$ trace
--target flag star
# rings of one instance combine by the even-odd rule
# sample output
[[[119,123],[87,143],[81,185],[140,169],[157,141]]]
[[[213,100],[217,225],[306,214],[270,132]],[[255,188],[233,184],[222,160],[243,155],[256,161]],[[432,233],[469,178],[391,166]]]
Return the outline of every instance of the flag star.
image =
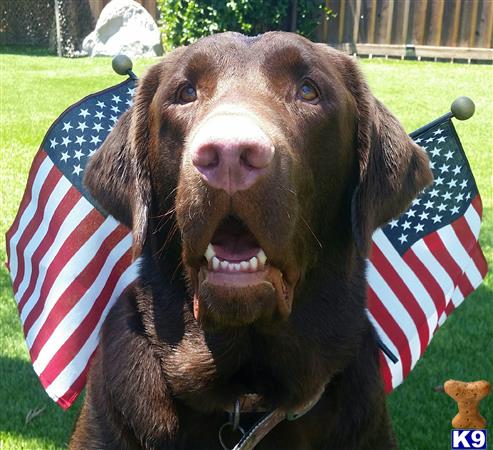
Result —
[[[421,140],[423,139],[419,138],[415,140],[415,143],[418,144],[423,141]]]
[[[113,121],[113,124],[119,119],[115,116],[111,116],[110,119],[111,120]]]
[[[429,168],[433,170],[435,167],[435,162],[430,160],[429,163]]]
[[[469,191],[466,196],[466,200],[469,200],[471,198],[471,194]]]
[[[428,146],[421,146],[421,149],[425,151],[426,152],[428,148]]]
[[[80,162],[80,158],[85,155],[84,154],[81,150],[76,150],[74,156],[74,158],[77,158]]]
[[[407,242],[407,234],[401,234],[401,235],[398,239],[402,245],[405,242]]]
[[[444,180],[442,177],[439,177],[435,179],[435,184],[438,185],[442,185]]]
[[[95,153],[96,149],[93,149],[89,151],[88,156],[89,157],[93,155]]]
[[[71,128],[73,128],[71,124],[69,123],[71,122],[64,122],[63,125],[64,125],[63,127],[63,131],[66,131],[68,133]]]
[[[410,228],[411,222],[407,221],[405,221],[402,225],[403,230],[406,230]]]
[[[115,105],[111,107],[111,109],[114,113],[118,113],[120,111],[118,107]]]
[[[433,134],[435,135],[440,134],[445,130],[441,129],[436,130]]]
[[[442,173],[448,172],[449,166],[449,165],[442,164],[442,166],[438,168],[441,172]]]
[[[76,136],[76,143],[80,145],[81,147],[83,143],[86,142],[86,141],[83,135],[79,136]]]
[[[103,111],[99,111],[95,113],[95,117],[99,119],[100,120],[105,117],[102,112]]]
[[[396,219],[394,219],[390,221],[389,224],[392,230],[394,228],[398,225],[398,220]]]
[[[126,103],[129,107],[133,105],[133,101],[130,97],[126,102]]]
[[[435,216],[430,219],[432,219],[434,223],[438,223],[441,222],[442,218],[442,216],[439,216],[437,213]]]
[[[444,156],[447,160],[448,160],[453,157],[453,152],[449,150]]]
[[[111,132],[113,130],[113,126],[108,126],[110,127],[106,130],[109,132]]]
[[[437,208],[439,212],[444,212],[442,211],[446,210],[446,205],[443,203],[441,203]]]
[[[447,183],[449,187],[450,188],[456,187],[457,183],[457,180],[456,179],[452,179]]]
[[[97,131],[95,132],[100,132],[103,128],[100,123],[95,123],[92,129],[95,130]]]
[[[438,196],[439,191],[436,189],[434,189],[429,192],[430,198],[433,198]]]
[[[419,223],[414,227],[414,228],[416,232],[417,233],[423,231],[423,227],[424,228],[423,224]]]
[[[69,158],[69,156],[68,152],[63,152],[61,157],[61,161],[62,161],[66,162]]]
[[[94,136],[91,136],[91,143],[97,146],[100,141],[101,143],[101,140],[98,135]]]
[[[68,135],[67,137],[63,137],[62,139],[62,143],[61,144],[66,146],[64,147],[68,147],[68,144],[72,142],[69,138]]]
[[[113,95],[112,100],[110,101],[117,103],[119,103],[121,100],[119,96]]]
[[[457,165],[456,166],[453,170],[454,175],[458,175],[460,172],[461,171],[461,167]]]
[[[90,115],[88,111],[88,109],[81,109],[79,115],[79,116],[83,116],[84,120],[88,115]]]
[[[463,193],[459,193],[455,198],[457,202],[462,201],[464,199],[464,195]]]
[[[76,165],[75,167],[74,165],[74,169],[72,173],[72,174],[76,174],[78,176],[82,170],[81,166],[80,165]]]
[[[415,206],[420,205],[420,198],[417,198],[412,201],[412,206]]]
[[[425,142],[428,143],[432,142],[434,139],[435,138],[431,137],[427,139],[426,138]]]
[[[451,193],[447,191],[443,196],[443,199],[446,200],[450,200],[451,198]]]
[[[431,154],[435,157],[439,155],[441,149],[440,149],[436,147],[431,151],[430,150],[430,154]]]
[[[78,127],[76,128],[82,131],[83,133],[85,129],[88,128],[88,127],[85,122],[78,122]]]
[[[415,217],[415,215],[416,211],[412,209],[410,209],[410,210],[406,212],[406,215],[409,217]]]
[[[426,213],[424,210],[419,216],[421,220],[426,220],[428,219],[429,213]]]
[[[58,141],[57,143],[56,138],[54,138],[50,140],[50,148],[53,149],[57,146],[55,145],[58,145]]]
[[[452,214],[458,214],[459,210],[460,209],[456,206],[454,206],[453,208],[452,206],[451,213]]]
[[[437,143],[442,143],[446,141],[446,138],[442,136],[441,136],[437,139]]]
[[[130,88],[127,90],[127,94],[131,96],[133,96],[135,92],[135,88]]]
[[[104,102],[100,101],[97,102],[97,107],[102,108],[104,108],[106,106]]]
[[[426,209],[432,208],[434,204],[434,202],[431,202],[429,199],[424,205]]]

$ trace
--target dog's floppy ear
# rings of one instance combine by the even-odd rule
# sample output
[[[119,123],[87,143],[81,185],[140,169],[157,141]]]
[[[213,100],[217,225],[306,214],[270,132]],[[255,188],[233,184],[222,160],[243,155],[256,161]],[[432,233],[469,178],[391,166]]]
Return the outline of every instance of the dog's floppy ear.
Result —
[[[92,156],[85,171],[84,184],[92,195],[104,210],[132,229],[133,239],[133,254],[134,258],[140,254],[143,247],[147,231],[148,213],[151,200],[151,191],[147,152],[151,144],[150,125],[150,105],[159,84],[160,66],[153,66],[139,83],[133,105],[127,112],[122,115],[116,125],[97,152]]]
[[[344,77],[355,100],[357,109],[357,155],[359,163],[359,181],[352,198],[352,224],[354,239],[359,249],[363,254],[367,253],[373,231],[401,213],[424,187],[432,182],[432,173],[429,167],[429,161],[425,151],[413,142],[396,118],[372,95],[356,64],[350,57],[343,56],[345,70]]]

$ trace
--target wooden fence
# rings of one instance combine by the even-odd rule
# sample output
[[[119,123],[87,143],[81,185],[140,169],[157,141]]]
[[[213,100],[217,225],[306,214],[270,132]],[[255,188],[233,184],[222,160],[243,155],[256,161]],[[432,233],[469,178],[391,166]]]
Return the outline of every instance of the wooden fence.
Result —
[[[325,7],[331,11],[318,29],[319,40],[342,48],[352,53],[374,55],[428,57],[478,59],[493,59],[493,0],[325,0]]]

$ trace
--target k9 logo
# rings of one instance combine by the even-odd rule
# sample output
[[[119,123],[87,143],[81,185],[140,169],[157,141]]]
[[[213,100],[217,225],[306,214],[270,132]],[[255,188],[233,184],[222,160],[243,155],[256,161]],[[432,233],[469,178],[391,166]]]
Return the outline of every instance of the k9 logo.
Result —
[[[454,429],[451,434],[452,444],[452,450],[459,449],[474,449],[487,450],[487,430],[483,429],[478,430],[468,429],[464,430],[458,429]]]

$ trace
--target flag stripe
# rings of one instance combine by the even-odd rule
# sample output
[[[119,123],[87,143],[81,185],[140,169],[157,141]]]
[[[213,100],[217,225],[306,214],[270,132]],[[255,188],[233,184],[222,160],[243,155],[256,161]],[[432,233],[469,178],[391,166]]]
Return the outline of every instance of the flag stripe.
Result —
[[[39,168],[43,162],[48,156],[44,151],[39,150],[34,157],[32,165],[29,172],[25,190],[17,213],[13,223],[9,229],[6,233],[6,241],[7,243],[12,240],[18,229],[20,224],[20,220],[24,210],[30,202],[32,197],[32,186],[38,172]],[[11,246],[7,245],[7,256],[10,260],[10,247]]]
[[[80,313],[66,319],[67,314],[77,305],[84,304],[86,308],[93,304],[91,300],[97,297],[96,289],[101,290],[105,283],[108,275],[114,263],[114,253],[119,253],[121,245],[118,244],[128,235],[128,230],[121,226],[117,226],[102,242],[97,252],[92,259],[75,279],[68,285],[65,291],[61,294],[56,303],[46,318],[33,342],[30,353],[35,366],[36,366],[38,356],[41,349],[46,344],[48,348],[55,348],[58,342],[63,342],[63,337],[56,332],[57,326],[60,331],[70,329],[69,324],[76,323],[80,318]],[[67,324],[63,327],[58,327],[63,319]],[[125,250],[130,247],[129,242],[124,242]],[[47,342],[51,335],[51,342]]]
[[[58,252],[54,256],[48,267],[42,275],[45,275],[41,286],[36,285],[30,297],[21,312],[21,319],[24,324],[24,329],[26,334],[34,322],[38,318],[46,304],[48,294],[57,280],[61,280],[60,273],[66,266],[68,262],[84,243],[87,236],[94,232],[99,226],[103,219],[101,215],[92,208],[74,230],[73,228],[67,239],[62,242]]]
[[[39,240],[45,230],[46,224],[46,215],[51,215],[56,208],[56,204],[62,193],[58,183],[62,177],[61,173],[57,168],[53,166],[47,176],[47,180],[42,186],[38,195],[38,199],[39,205],[27,224],[22,234],[16,247],[16,257],[18,262],[16,275],[13,279],[13,289],[17,292],[20,282],[23,280],[26,263],[29,265],[30,258],[34,250],[32,247],[39,244]],[[71,186],[67,181],[63,187],[67,189]],[[42,220],[44,223],[44,228],[42,225]]]
[[[30,272],[25,275],[24,280],[26,283],[23,282],[16,294],[17,298],[24,299],[19,302],[18,307],[21,311],[27,299],[31,294],[40,272],[40,262],[46,254],[48,250],[54,242],[56,235],[53,231],[59,229],[69,213],[76,205],[80,198],[80,194],[74,189],[70,189],[62,199],[50,220],[47,231],[36,250],[32,255]],[[30,292],[27,288],[31,288]]]
[[[388,346],[392,352],[395,349],[399,359],[398,363],[389,367],[400,366],[400,370],[392,371],[392,381],[393,385],[399,384],[410,369],[412,364],[411,362],[412,358],[411,354],[410,345],[406,336],[397,322],[380,300],[378,296],[369,285],[368,290],[368,306],[372,313],[372,316],[378,324],[381,330],[385,330],[385,334],[389,337],[392,346]]]
[[[63,369],[55,379],[47,385],[44,385],[47,391],[50,396],[61,396],[56,393],[66,393],[77,379],[80,372],[80,367],[84,367],[86,362],[93,353],[97,346],[98,336],[99,330],[104,319],[107,313],[114,302],[122,292],[136,277],[135,265],[131,264],[125,271],[119,279],[104,310],[103,314],[99,319],[97,326],[92,331],[89,337],[84,343],[76,355]],[[39,377],[43,382],[50,381],[43,377]]]
[[[38,205],[38,197],[45,181],[46,177],[50,172],[53,166],[52,161],[48,158],[42,159],[42,161],[30,188],[31,194],[29,202],[23,210],[16,231],[11,237],[9,246],[10,248],[10,252],[9,269],[11,274],[11,278],[15,279],[17,275],[18,263],[17,254],[15,250],[22,235],[27,225],[36,212]]]
[[[403,259],[413,272],[418,275],[423,285],[427,291],[430,297],[434,302],[436,314],[439,315],[444,311],[446,303],[445,294],[436,280],[425,264],[417,256],[412,247],[403,255]]]
[[[385,392],[388,393],[392,391],[392,378],[390,368],[389,368],[387,359],[383,353],[384,352],[380,352],[379,359],[380,368],[380,372],[384,386]]]
[[[443,242],[447,242],[447,252],[460,269],[461,273],[465,273],[470,283],[471,293],[474,288],[472,286],[478,285],[482,282],[482,278],[479,272],[473,264],[471,264],[471,259],[468,253],[464,248],[453,227],[445,227],[438,231],[438,234]],[[464,225],[468,228],[467,224]],[[468,272],[465,271],[469,268]],[[464,287],[467,288],[466,284]]]
[[[58,210],[66,194],[70,191],[71,185],[64,177],[60,177],[58,182],[45,202],[45,208],[38,220],[32,220],[30,225],[34,224],[35,228],[31,230],[27,229],[24,233],[19,243],[18,251],[22,241],[23,248],[21,250],[25,258],[19,258],[19,267],[17,279],[13,283],[14,290],[18,292],[18,295],[22,296],[26,289],[31,276],[33,262],[33,254],[41,244],[44,237],[48,234],[50,225],[54,216]],[[61,173],[54,168],[53,179],[56,179],[56,175]]]
[[[77,227],[85,222],[90,223],[93,219],[90,215],[94,208],[77,192],[75,188],[70,189],[77,195],[78,199],[76,205],[72,207],[64,218],[62,225],[56,231],[56,237],[52,239],[52,243],[41,260],[38,265],[39,274],[37,278],[32,278],[30,283],[25,292],[20,297],[17,292],[15,296],[18,302],[18,307],[22,322],[34,306],[39,297],[40,292],[44,292],[43,287],[46,277],[49,273],[53,276],[57,268],[56,258],[61,253],[62,255],[66,254],[66,249],[73,246],[72,241],[77,235]]]
[[[82,300],[87,300],[90,294],[85,295],[86,299],[81,299],[81,309],[78,321],[72,322],[73,326],[62,331],[60,338],[61,343],[53,348],[47,345],[47,351],[36,360],[34,364],[36,372],[43,376],[46,381],[51,383],[70,362],[76,355],[81,346],[90,336],[92,330],[96,328],[99,321],[106,308],[123,270],[131,264],[131,251],[128,247],[128,241],[124,239],[122,247],[127,249],[120,257],[113,266],[101,291],[94,296],[95,301],[91,302],[89,306],[82,304]],[[120,249],[117,253],[121,253]]]
[[[83,236],[86,238],[81,242],[77,243],[75,252],[71,252],[70,256],[64,258],[60,262],[59,269],[54,277],[53,282],[46,291],[45,299],[43,307],[38,314],[32,312],[26,319],[24,324],[26,335],[26,340],[30,348],[38,332],[40,327],[64,291],[66,286],[71,284],[80,274],[85,267],[92,259],[95,250],[102,241],[118,226],[116,221],[108,221],[104,220],[100,213],[94,210],[94,216],[96,223],[100,225],[95,229],[94,224],[90,224],[90,231],[78,230],[78,238]],[[81,286],[84,290],[87,286]]]
[[[371,260],[376,270],[385,275],[385,279],[394,292],[398,293],[399,299],[414,323],[417,330],[420,343],[420,355],[426,348],[430,335],[428,327],[428,321],[426,316],[408,287],[380,250],[378,245],[373,245]],[[371,278],[368,283],[372,283]],[[401,269],[403,269],[401,264]]]

